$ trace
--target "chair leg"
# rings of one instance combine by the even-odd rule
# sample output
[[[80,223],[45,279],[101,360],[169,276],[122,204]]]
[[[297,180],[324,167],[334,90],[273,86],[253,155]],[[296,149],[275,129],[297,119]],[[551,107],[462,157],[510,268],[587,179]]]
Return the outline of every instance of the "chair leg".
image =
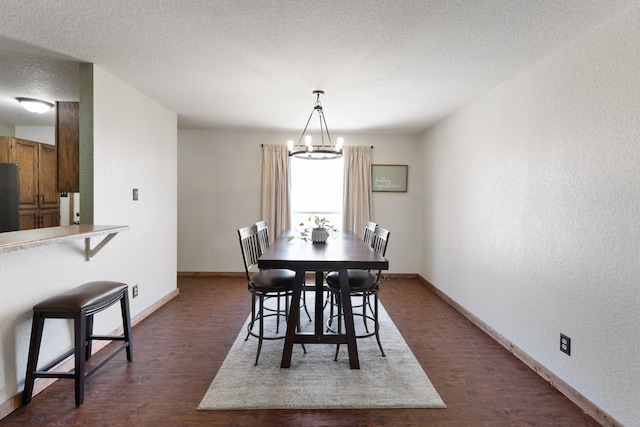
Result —
[[[269,298],[261,294],[257,295],[252,294],[252,310],[251,319],[247,327],[247,335],[245,338],[245,342],[252,335],[258,338],[258,346],[254,366],[258,365],[262,346],[265,339],[264,336],[265,298]],[[276,315],[276,335],[279,331],[279,326],[280,318],[283,314],[288,323],[290,313],[289,308],[290,296],[288,293],[284,292],[271,297],[273,298],[277,298],[275,313],[273,314],[269,314],[269,316]],[[258,334],[252,333],[253,328],[256,320],[258,321]],[[300,322],[298,318],[297,330],[301,330]],[[281,298],[285,297],[284,306],[283,308]],[[303,343],[302,346],[303,350],[306,355],[306,349]],[[258,307],[256,312],[256,299]],[[265,338],[269,340],[273,338]]]
[[[307,307],[306,300],[306,292],[303,287],[302,295],[303,307],[307,316],[309,321],[311,321],[312,320],[309,312]]]
[[[290,312],[290,295],[287,293],[285,293],[285,307],[284,311],[285,315],[285,321],[287,325],[288,323]]]
[[[327,297],[328,303],[330,307],[329,312],[329,317],[327,323],[327,332],[331,330],[332,322],[333,324],[334,308],[334,294],[330,291],[329,290]]]
[[[332,295],[331,291],[328,291],[327,293],[327,297],[325,299],[323,306],[323,311],[326,308],[327,304],[330,304],[332,300]]]
[[[362,309],[363,321],[366,333],[368,334],[369,332],[368,324],[367,319],[367,302],[368,296],[364,295],[362,297]]]
[[[39,312],[34,312],[28,357],[24,389],[22,397],[22,402],[24,406],[31,402],[35,379],[34,372],[36,371],[44,324],[44,319]]]
[[[258,297],[259,303],[259,314],[258,312],[259,320],[259,328],[258,345],[255,363],[253,365],[257,367],[260,354],[263,341],[264,329],[264,296]]]
[[[277,300],[276,305],[276,334],[279,333],[280,318],[281,308],[281,293],[278,293],[276,297]],[[288,305],[288,298],[284,297],[287,299],[286,304],[287,307]]]
[[[298,316],[297,329],[299,333],[301,330],[301,326],[300,319]],[[302,349],[303,349],[303,353],[306,354],[306,348],[304,344],[305,343],[301,343]],[[305,292],[303,288],[302,293],[302,298],[304,299]],[[306,301],[304,304],[304,305],[306,311]],[[309,315],[309,314],[307,311],[307,315]],[[309,316],[309,320],[311,320],[311,319]]]
[[[245,338],[245,341],[247,341],[250,335],[250,333],[253,328],[256,317],[255,313],[256,297],[253,293],[251,296],[252,303],[251,306],[251,318],[247,328],[247,334]]]
[[[337,315],[337,321],[338,323],[337,332],[339,336],[342,332],[341,330],[342,326],[341,318],[342,316],[342,302],[340,293],[338,293],[334,295],[337,307],[338,314]],[[334,361],[338,361],[338,355],[340,347],[340,346],[339,342],[336,346],[336,351],[334,359]]]
[[[375,333],[376,339],[382,354],[382,357],[386,357],[386,356],[382,347],[379,334],[378,307],[378,298],[377,293],[374,297],[374,307]]]

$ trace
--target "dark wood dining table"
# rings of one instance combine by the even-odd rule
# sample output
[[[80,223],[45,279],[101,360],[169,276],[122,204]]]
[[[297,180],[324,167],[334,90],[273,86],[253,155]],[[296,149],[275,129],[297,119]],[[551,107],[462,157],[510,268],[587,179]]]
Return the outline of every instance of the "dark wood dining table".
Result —
[[[350,368],[359,369],[359,362],[347,272],[348,269],[388,270],[388,261],[375,251],[353,232],[342,231],[333,237],[329,237],[326,243],[315,243],[296,238],[289,242],[286,237],[291,234],[286,232],[272,242],[270,246],[258,260],[258,268],[281,268],[295,270],[296,276],[281,363],[281,368],[290,368],[293,343],[314,344],[347,344],[349,357]],[[324,272],[339,271],[345,328],[345,334],[340,334],[325,332],[323,306]],[[298,332],[297,327],[299,320],[301,295],[305,285],[305,272],[315,272],[315,314],[313,332]]]

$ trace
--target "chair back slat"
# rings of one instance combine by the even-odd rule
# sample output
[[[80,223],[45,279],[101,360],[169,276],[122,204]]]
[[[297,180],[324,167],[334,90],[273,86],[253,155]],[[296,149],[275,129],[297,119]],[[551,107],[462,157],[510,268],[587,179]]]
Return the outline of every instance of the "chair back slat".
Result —
[[[377,224],[377,223],[370,221],[368,221],[365,225],[363,237],[363,239],[366,244],[370,246],[372,245],[373,237]]]
[[[389,230],[379,227],[375,227],[375,233],[373,234],[371,246],[377,253],[384,257],[386,253],[390,232]],[[377,270],[378,282],[381,275],[381,270]]]
[[[380,227],[376,227],[375,232],[372,239],[372,247],[379,255],[385,256],[388,242],[390,233],[390,231],[386,229]]]
[[[257,227],[254,223],[254,225],[238,229],[239,240],[247,278],[250,282],[250,271],[257,263],[257,261],[261,254]]]
[[[257,228],[258,238],[260,250],[260,254],[264,253],[270,245],[270,241],[269,236],[267,222],[266,220],[262,220],[255,223]]]

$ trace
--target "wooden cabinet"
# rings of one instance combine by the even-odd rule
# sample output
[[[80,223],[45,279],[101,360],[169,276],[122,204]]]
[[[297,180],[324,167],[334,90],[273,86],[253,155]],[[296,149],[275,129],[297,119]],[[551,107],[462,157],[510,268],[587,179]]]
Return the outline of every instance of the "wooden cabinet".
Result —
[[[20,230],[56,226],[60,223],[59,195],[56,190],[57,176],[57,161],[56,146],[35,142],[12,137],[0,137],[0,162],[18,163]]]
[[[19,189],[19,203],[21,209],[37,209],[39,200],[38,193],[38,158],[39,144],[35,142],[13,138],[3,138],[3,156],[2,161],[14,163],[18,163]],[[8,157],[4,156],[5,152]]]
[[[56,132],[55,136],[56,140],[57,156],[57,191],[75,193],[79,192],[79,102],[56,102]]]

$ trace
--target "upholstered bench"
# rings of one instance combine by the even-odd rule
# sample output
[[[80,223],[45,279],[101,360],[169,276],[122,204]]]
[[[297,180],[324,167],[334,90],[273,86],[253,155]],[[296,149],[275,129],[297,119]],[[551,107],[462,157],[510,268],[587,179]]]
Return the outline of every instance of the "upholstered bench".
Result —
[[[75,378],[75,407],[81,406],[84,399],[84,386],[85,378],[92,374],[122,350],[126,349],[127,360],[132,361],[132,339],[129,309],[128,294],[128,286],[124,283],[109,281],[95,281],[76,287],[44,301],[33,307],[33,319],[24,390],[22,400],[24,405],[29,404],[32,398],[35,378]],[[75,347],[38,371],[37,366],[45,318],[70,319],[74,321]],[[122,320],[124,333],[120,336],[107,336],[93,335],[93,316],[120,301],[121,306]],[[91,356],[92,340],[122,341],[123,342],[98,362],[85,371],[85,363]],[[71,372],[50,371],[57,365],[73,353],[75,360],[75,369]]]

